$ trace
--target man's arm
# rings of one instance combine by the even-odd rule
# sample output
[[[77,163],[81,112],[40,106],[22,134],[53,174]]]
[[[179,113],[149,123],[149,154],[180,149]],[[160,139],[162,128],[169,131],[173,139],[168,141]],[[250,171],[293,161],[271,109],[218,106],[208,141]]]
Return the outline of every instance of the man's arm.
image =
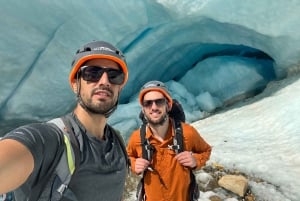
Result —
[[[33,157],[31,153],[27,147],[21,143],[15,140],[11,139],[4,139],[0,141],[0,194],[6,193],[15,189],[22,185],[27,179],[32,172],[34,167],[34,161]]]

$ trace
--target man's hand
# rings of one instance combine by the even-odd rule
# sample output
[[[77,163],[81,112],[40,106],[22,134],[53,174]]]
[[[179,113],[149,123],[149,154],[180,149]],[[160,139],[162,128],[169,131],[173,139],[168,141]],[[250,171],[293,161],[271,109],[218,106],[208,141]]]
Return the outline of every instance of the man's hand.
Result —
[[[183,152],[182,152],[176,155],[175,157],[181,165],[186,166],[184,167],[195,168],[196,166],[196,160],[192,153],[193,152],[185,151]]]
[[[135,169],[134,169],[136,174],[140,174],[147,169],[150,163],[148,160],[141,158],[136,158],[135,165]]]

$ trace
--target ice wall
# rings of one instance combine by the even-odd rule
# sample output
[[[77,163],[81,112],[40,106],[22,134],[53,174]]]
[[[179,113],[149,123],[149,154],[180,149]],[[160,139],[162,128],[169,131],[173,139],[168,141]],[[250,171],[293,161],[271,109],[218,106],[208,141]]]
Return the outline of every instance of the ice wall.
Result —
[[[300,50],[299,1],[269,0],[264,1],[212,0],[155,0],[128,1],[114,0],[102,2],[95,0],[87,1],[31,0],[23,1],[13,0],[8,2],[0,1],[0,59],[1,63],[0,74],[0,120],[1,132],[26,122],[46,120],[64,114],[72,109],[75,103],[74,96],[69,87],[67,79],[73,54],[80,45],[95,39],[109,41],[122,49],[127,57],[130,75],[128,83],[121,95],[121,105],[112,118],[112,124],[123,124],[122,111],[126,110],[132,118],[127,120],[129,130],[138,124],[136,96],[142,84],[149,80],[156,79],[167,82],[174,96],[182,101],[187,112],[188,121],[195,121],[206,114],[227,105],[260,92],[270,80],[281,79],[298,71]],[[124,108],[134,108],[129,110]]]

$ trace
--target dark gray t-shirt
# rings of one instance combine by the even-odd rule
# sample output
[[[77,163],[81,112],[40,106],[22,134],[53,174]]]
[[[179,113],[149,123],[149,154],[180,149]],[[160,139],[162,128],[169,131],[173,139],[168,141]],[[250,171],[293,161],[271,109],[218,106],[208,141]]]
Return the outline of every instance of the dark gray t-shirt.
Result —
[[[126,159],[117,136],[112,131],[108,124],[105,129],[105,139],[101,140],[97,139],[87,132],[77,119],[73,115],[69,114],[68,116],[71,120],[71,124],[80,143],[81,155],[80,160],[80,166],[73,176],[69,188],[76,196],[77,201],[121,201],[123,192],[126,174]],[[27,146],[34,158],[34,168],[33,172],[27,181],[16,191],[16,195],[29,194],[31,189],[35,185],[39,185],[39,181],[43,178],[56,157],[59,147],[65,146],[61,137],[62,133],[55,125],[47,123],[37,123],[20,127],[7,134],[4,138],[15,139]]]

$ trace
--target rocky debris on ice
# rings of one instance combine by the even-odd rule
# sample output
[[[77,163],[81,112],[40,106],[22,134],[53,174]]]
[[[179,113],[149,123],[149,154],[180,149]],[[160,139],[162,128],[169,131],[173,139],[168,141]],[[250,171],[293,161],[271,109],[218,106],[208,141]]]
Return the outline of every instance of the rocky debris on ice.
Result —
[[[204,167],[200,170],[195,172],[196,180],[199,186],[200,194],[199,201],[255,201],[256,197],[251,190],[249,185],[249,181],[263,182],[263,180],[256,178],[250,177],[243,173],[237,170],[233,170],[225,169],[222,165],[218,164],[212,164]],[[127,178],[124,199],[124,201],[131,201],[135,200],[136,188],[137,184],[141,177],[132,174]]]

